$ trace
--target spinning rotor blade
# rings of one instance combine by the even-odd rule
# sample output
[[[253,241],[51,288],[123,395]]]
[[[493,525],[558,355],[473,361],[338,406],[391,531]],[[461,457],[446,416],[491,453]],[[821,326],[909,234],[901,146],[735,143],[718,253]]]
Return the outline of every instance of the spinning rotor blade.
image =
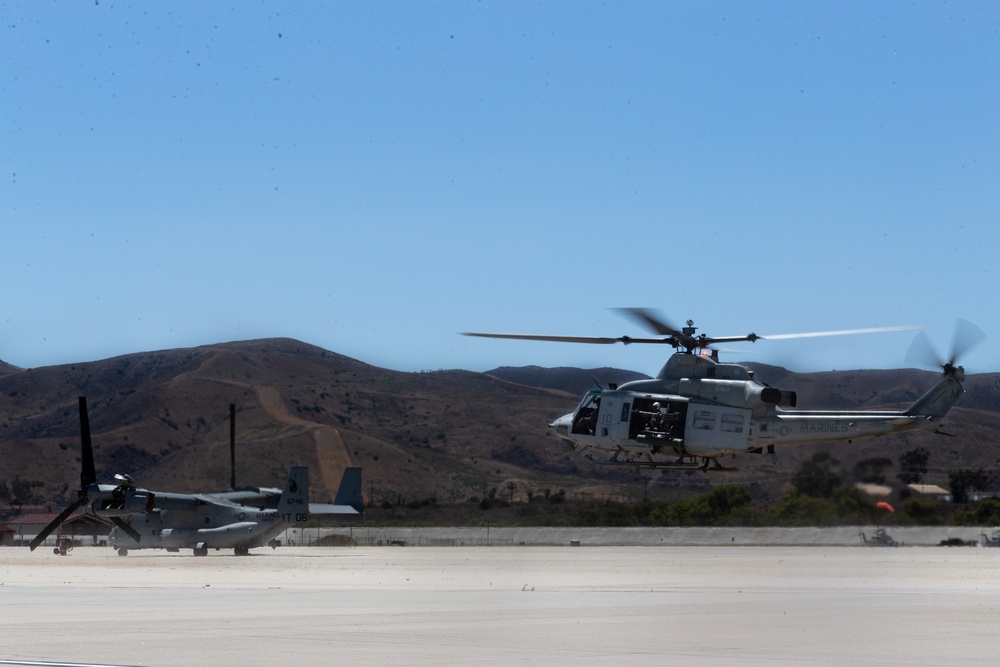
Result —
[[[891,332],[923,329],[923,327],[914,325],[906,326],[881,327],[785,334],[759,335],[752,333],[741,335],[718,337],[703,335],[694,336],[691,329],[680,330],[660,316],[653,313],[647,309],[639,308],[616,309],[640,322],[658,333],[675,337],[678,343],[684,347],[688,347],[745,341],[752,342],[759,340],[779,340]]]
[[[931,341],[929,336],[926,331],[922,331],[914,338],[907,351],[905,358],[905,363],[909,366],[913,366],[919,368],[926,368],[930,367],[937,368],[944,366],[945,361]]]
[[[626,336],[618,337],[599,337],[577,336],[545,335],[474,332],[465,332],[461,335],[477,337],[524,340],[596,344],[633,343],[669,343],[669,339],[649,338],[634,338]]]
[[[668,322],[661,316],[652,312],[651,310],[643,308],[618,308],[613,309],[629,317],[643,325],[647,328],[663,336],[682,336],[684,335],[680,329]]]
[[[616,310],[655,332],[669,338],[657,339],[656,342],[666,343],[676,348],[684,348],[689,352],[696,348],[706,348],[720,342],[738,342],[746,340],[753,341],[757,339],[755,333],[744,336],[716,338],[704,334],[696,335],[692,320],[687,322],[687,327],[679,329],[660,315],[648,309],[642,308],[622,308]],[[648,342],[633,339],[633,342]]]
[[[135,542],[140,542],[140,534],[134,529],[123,519],[117,516],[108,517],[112,523],[131,537]]]
[[[549,335],[519,334],[468,332],[463,334],[468,336],[522,340],[595,344],[609,344],[622,343],[627,345],[633,343],[667,344],[676,346],[677,342],[676,337],[685,336],[681,332],[667,323],[647,309],[639,308],[621,308],[616,310],[638,321],[647,328],[663,336],[670,336],[666,338],[638,338],[626,336],[611,337]]]
[[[952,353],[949,362],[954,365],[959,359],[985,340],[986,334],[977,326],[967,320],[961,319],[956,320],[956,327],[953,340]]]
[[[926,332],[921,332],[910,345],[905,358],[907,364],[925,368],[930,367],[942,369],[947,373],[954,369],[959,359],[980,343],[986,338],[986,334],[974,324],[964,319],[957,319],[953,339],[951,356],[946,360],[931,341]]]
[[[685,328],[679,329],[661,316],[648,309],[642,308],[620,308],[615,310],[636,321],[644,327],[662,336],[662,338],[606,337],[518,334],[490,333],[463,333],[468,336],[525,340],[599,344],[628,343],[649,343],[666,344],[676,348],[683,348],[690,352],[697,348],[707,348],[719,343],[754,342],[761,339],[776,340],[905,331],[922,329],[922,326],[904,326],[882,327],[760,336],[754,333],[734,336],[715,337],[704,334],[695,334],[697,329],[689,319]]]
[[[814,332],[810,332],[791,334],[778,334],[758,336],[757,339],[772,340],[776,340],[819,337],[862,334],[920,330],[924,329],[924,326],[914,325],[907,325],[905,326],[881,327],[841,330]]]
[[[34,550],[39,545],[71,515],[82,505],[86,503],[88,499],[87,495],[83,495],[66,508],[36,536],[29,544],[30,550]]]

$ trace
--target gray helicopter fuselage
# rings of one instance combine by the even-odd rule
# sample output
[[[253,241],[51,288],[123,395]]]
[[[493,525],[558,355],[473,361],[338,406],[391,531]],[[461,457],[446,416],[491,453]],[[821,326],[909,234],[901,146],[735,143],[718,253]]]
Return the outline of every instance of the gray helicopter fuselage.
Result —
[[[860,328],[785,334],[718,336],[699,334],[691,319],[681,328],[649,308],[617,309],[655,335],[651,337],[617,336],[579,336],[469,332],[464,335],[488,338],[594,344],[666,344],[677,350],[654,379],[631,382],[618,387],[590,390],[574,412],[561,417],[550,424],[569,449],[596,449],[611,452],[610,464],[658,468],[691,469],[702,459],[701,469],[725,470],[717,458],[743,452],[771,451],[778,445],[839,441],[916,430],[938,431],[939,423],[963,391],[964,368],[956,365],[960,353],[985,339],[982,330],[967,322],[956,330],[956,344],[947,363],[936,354],[930,355],[945,373],[942,379],[905,411],[796,411],[796,394],[758,383],[749,369],[738,364],[723,364],[718,361],[718,344],[896,332],[922,329],[918,326]]]
[[[816,411],[794,410],[796,395],[757,382],[748,368],[734,364],[722,364],[709,357],[680,353],[673,355],[655,379],[633,381],[613,389],[591,389],[574,411],[552,422],[558,436],[575,447],[595,448],[621,454],[661,455],[710,459],[740,453],[757,452],[777,446],[849,440],[915,430],[934,430],[963,390],[960,383],[964,376],[960,368],[946,376],[905,411]]]
[[[138,542],[116,527],[112,529],[109,538],[111,546],[120,549],[162,548],[171,549],[209,547],[214,548],[259,547],[267,544],[285,530],[295,523],[308,520],[309,512],[280,513],[276,510],[263,510],[216,502],[212,502],[193,512],[184,510],[161,510],[132,516],[128,521],[130,526],[140,534]]]
[[[309,520],[308,483],[308,467],[295,465],[290,471],[285,487],[273,509],[237,504],[223,494],[199,494],[151,493],[142,489],[127,489],[123,505],[129,506],[129,498],[154,498],[153,509],[128,515],[124,520],[138,537],[138,539],[116,526],[109,535],[110,544],[124,553],[131,549],[154,548],[176,549],[190,548],[203,552],[208,548],[234,548],[244,553],[249,549],[266,545],[284,530],[292,525]],[[95,509],[99,514],[108,511]]]

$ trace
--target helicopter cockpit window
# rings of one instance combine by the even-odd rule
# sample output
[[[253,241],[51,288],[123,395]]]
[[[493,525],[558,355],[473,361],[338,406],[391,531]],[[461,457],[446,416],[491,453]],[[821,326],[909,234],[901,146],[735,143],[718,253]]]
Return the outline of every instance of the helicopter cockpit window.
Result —
[[[572,433],[579,434],[590,435],[594,434],[594,430],[596,425],[601,396],[599,391],[591,391],[584,398],[577,411],[573,421]]]
[[[695,429],[706,430],[714,430],[715,426],[716,416],[714,411],[704,410],[696,410],[693,421],[693,425]]]

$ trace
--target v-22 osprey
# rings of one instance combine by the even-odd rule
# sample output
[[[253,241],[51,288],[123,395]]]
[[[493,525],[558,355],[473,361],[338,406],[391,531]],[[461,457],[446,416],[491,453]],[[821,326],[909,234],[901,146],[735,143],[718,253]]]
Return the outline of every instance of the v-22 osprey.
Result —
[[[79,397],[81,439],[81,481],[76,500],[67,507],[30,542],[31,551],[36,548],[72,514],[87,504],[96,515],[109,519],[114,525],[109,536],[110,542],[123,557],[131,550],[150,548],[174,551],[190,548],[196,556],[206,556],[209,549],[232,549],[236,555],[247,555],[250,549],[263,546],[277,547],[276,537],[289,527],[309,520],[311,513],[335,516],[339,520],[349,521],[361,519],[364,511],[361,468],[349,467],[345,469],[334,504],[310,504],[309,498],[308,466],[292,466],[283,489],[249,487],[218,493],[193,494],[152,491],[137,487],[129,475],[115,474],[116,484],[97,484],[86,399]]]

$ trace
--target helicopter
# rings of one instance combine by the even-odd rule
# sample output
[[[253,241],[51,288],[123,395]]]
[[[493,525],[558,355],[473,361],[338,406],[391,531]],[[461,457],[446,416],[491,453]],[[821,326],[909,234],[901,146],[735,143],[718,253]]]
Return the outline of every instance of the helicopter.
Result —
[[[941,421],[964,390],[965,369],[957,364],[959,342],[949,361],[935,360],[944,372],[940,380],[910,406],[900,411],[869,410],[849,411],[796,410],[796,392],[780,390],[754,379],[754,372],[744,365],[720,362],[717,344],[915,330],[920,326],[884,327],[763,336],[755,334],[717,337],[699,334],[691,319],[680,329],[652,310],[641,308],[617,309],[655,333],[656,337],[601,337],[467,332],[467,336],[523,340],[602,344],[666,344],[676,349],[655,378],[589,389],[574,411],[562,416],[549,424],[569,451],[601,450],[611,454],[604,464],[676,470],[731,471],[739,468],[722,465],[720,458],[743,453],[773,453],[777,446],[838,442],[918,430],[939,432]],[[986,335],[966,321],[964,349],[972,347]]]
[[[122,557],[131,549],[160,548],[175,552],[183,548],[191,548],[195,556],[206,556],[209,549],[232,548],[237,556],[246,556],[251,548],[277,545],[275,538],[292,524],[308,521],[311,513],[336,515],[339,519],[359,519],[363,514],[361,468],[353,467],[345,468],[334,504],[309,504],[308,466],[292,466],[283,489],[247,487],[219,493],[194,494],[151,491],[137,487],[132,477],[126,474],[115,474],[116,484],[97,484],[86,398],[81,396],[79,400],[82,468],[77,498],[28,543],[32,552],[75,511],[89,503],[94,514],[109,519],[114,525],[108,539]]]

